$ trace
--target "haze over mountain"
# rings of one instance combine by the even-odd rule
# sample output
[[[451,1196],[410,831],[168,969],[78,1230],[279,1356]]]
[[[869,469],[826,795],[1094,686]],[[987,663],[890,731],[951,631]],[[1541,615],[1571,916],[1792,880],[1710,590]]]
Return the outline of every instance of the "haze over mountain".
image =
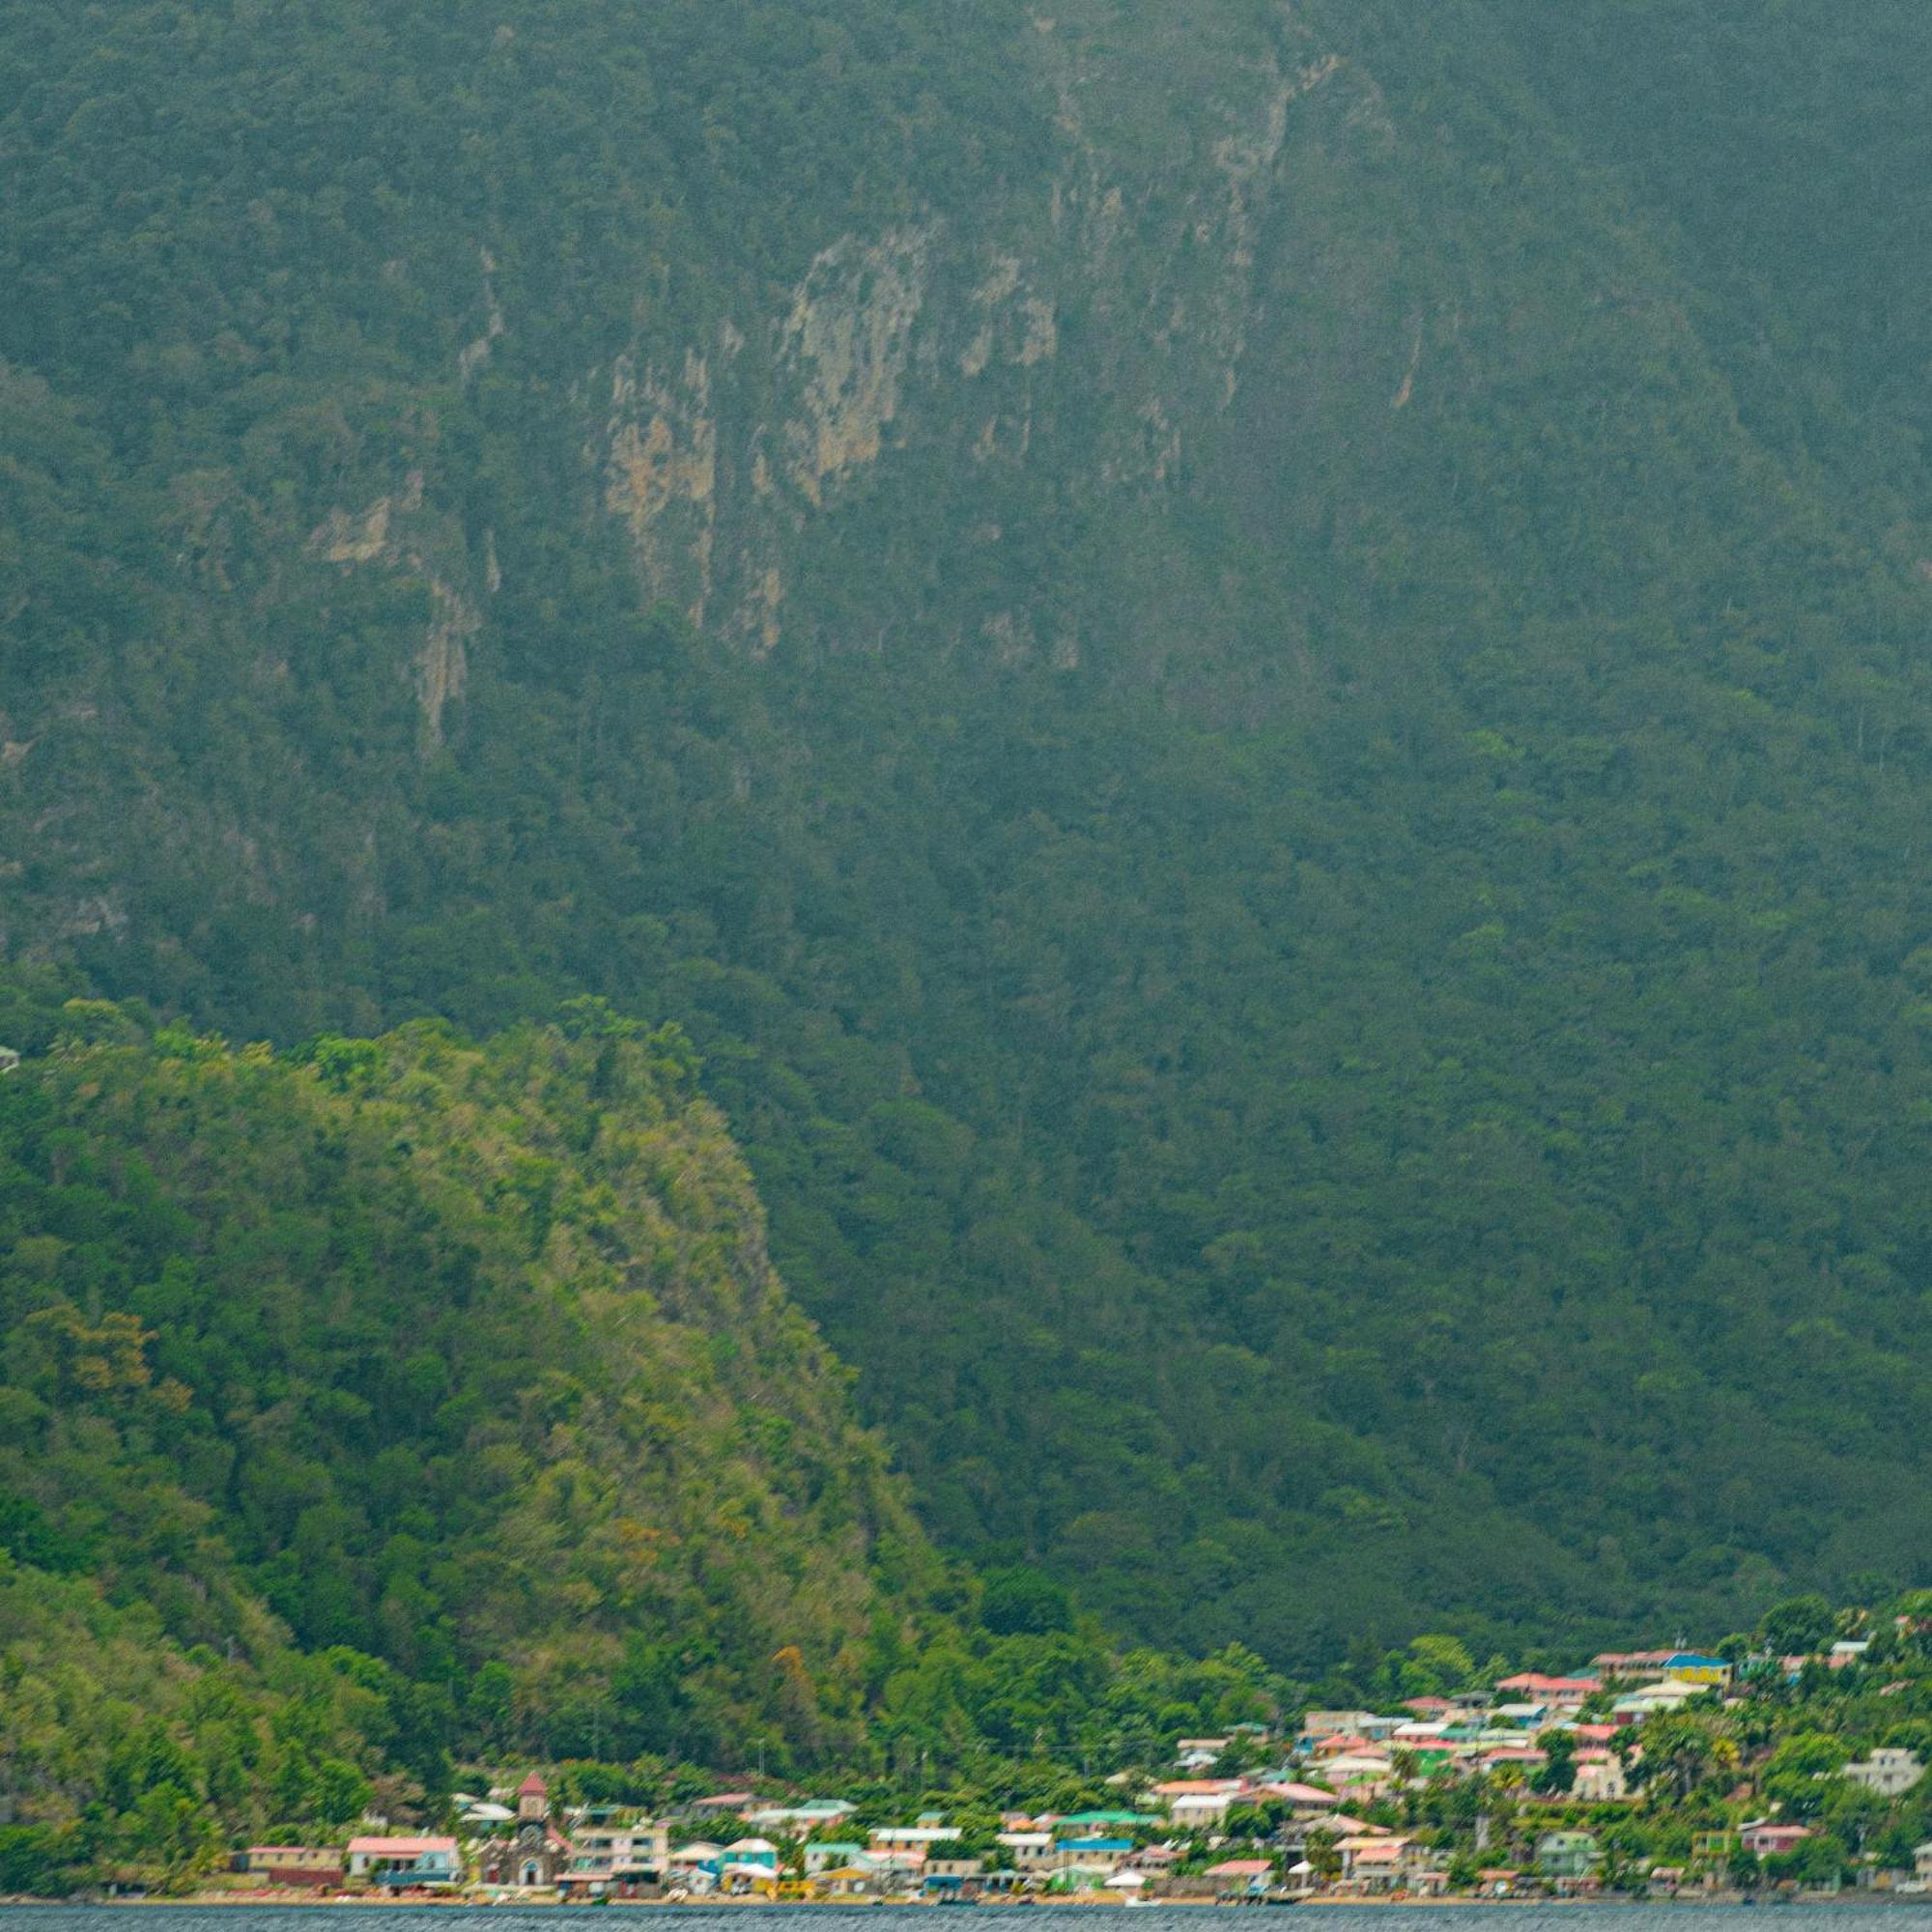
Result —
[[[238,1040],[376,1033],[428,1015],[487,1036],[587,993],[687,1032],[768,1210],[777,1272],[846,1364],[942,1548],[1053,1572],[1122,1632],[1201,1653],[1236,1638],[1293,1669],[1435,1627],[1503,1644],[1746,1621],[1787,1589],[1906,1585],[1932,1546],[1931,891],[1932,626],[1923,9],[1707,0],[494,0],[401,11],[367,0],[104,0],[0,14],[0,933],[7,954]],[[836,1407],[811,1421],[859,1485],[897,1496]]]

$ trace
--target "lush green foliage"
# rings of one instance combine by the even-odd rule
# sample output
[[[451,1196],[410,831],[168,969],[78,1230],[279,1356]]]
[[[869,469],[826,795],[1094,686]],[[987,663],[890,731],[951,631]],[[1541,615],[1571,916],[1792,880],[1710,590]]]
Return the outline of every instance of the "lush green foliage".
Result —
[[[480,1051],[426,1025],[374,1042],[321,1038],[292,1061],[166,1029],[151,1044],[67,1044],[0,1086],[0,1287],[8,1334],[4,1402],[8,1544],[20,1562],[100,1577],[113,1599],[150,1605],[183,1644],[243,1642],[258,1595],[310,1652],[348,1645],[470,1703],[429,1723],[554,1752],[603,1743],[701,1757],[765,1725],[808,1756],[852,1746],[868,1681],[867,1629],[914,1615],[938,1575],[875,1442],[850,1422],[843,1378],[771,1274],[751,1185],[714,1113],[692,1095],[689,1047],[580,1008],[566,1032],[525,1030]]]
[[[647,1032],[592,1002],[477,1048],[428,1023],[372,1041],[323,1036],[288,1057],[167,1028],[146,1037],[138,1015],[49,986],[7,986],[0,1003],[36,1052],[0,1088],[0,1698],[18,1829],[0,1842],[6,1890],[57,1890],[121,1869],[185,1881],[240,1834],[337,1830],[376,1793],[392,1816],[437,1814],[457,1754],[620,1761],[625,1788],[662,1799],[692,1762],[804,1773],[832,1766],[914,1786],[935,1777],[1068,1791],[1083,1761],[1160,1755],[1168,1732],[1272,1716],[1293,1692],[1249,1652],[1198,1661],[1118,1652],[1045,1576],[1009,1570],[983,1593],[926,1546],[877,1441],[851,1419],[846,1378],[772,1274],[747,1173],[695,1084],[692,1049],[675,1028]]]
[[[0,1888],[11,1893],[62,1894],[86,1882],[122,1877],[177,1884],[211,1866],[234,1835],[339,1834],[374,1801],[407,1815],[447,1769],[418,1689],[372,1659],[347,1653],[308,1660],[290,1653],[260,1607],[242,1605],[236,1619],[253,1661],[223,1658],[205,1645],[183,1649],[148,1605],[112,1608],[92,1580],[58,1576],[0,1557],[0,1714],[9,1743],[8,1790],[14,1811],[0,1833]]]
[[[1741,1619],[1792,1585],[1903,1585],[1932,1547],[1925,1169],[1931,907],[1918,863],[1932,766],[1918,271],[1910,204],[1860,185],[1918,180],[1918,122],[1874,107],[1875,78],[1932,60],[1923,9],[1504,0],[1054,7],[838,0],[284,8],[247,0],[0,8],[0,843],[6,946],[238,1037],[368,1032],[430,1013],[489,1033],[587,990],[687,1029],[772,1210],[774,1254],[896,1447],[943,1544],[1044,1568],[1142,1636],[1325,1668],[1350,1641],[1453,1625],[1479,1647]],[[299,1621],[431,1657],[472,1585],[385,1568],[395,1508],[362,1476],[254,1515],[239,1560]],[[241,1427],[142,1397],[139,1429],[231,1464]],[[347,1575],[308,1574],[296,1530],[304,1509],[349,1512]],[[622,1645],[604,1604],[531,1672]],[[378,1452],[409,1389],[351,1378]],[[298,1469],[353,1427],[291,1410]],[[172,1311],[156,1247],[108,1264]],[[410,1319],[456,1321],[434,1256]],[[865,1666],[845,1659],[824,1722],[843,1723]],[[726,1662],[728,1708],[770,1708]],[[1008,1592],[1012,1629],[1057,1612]]]

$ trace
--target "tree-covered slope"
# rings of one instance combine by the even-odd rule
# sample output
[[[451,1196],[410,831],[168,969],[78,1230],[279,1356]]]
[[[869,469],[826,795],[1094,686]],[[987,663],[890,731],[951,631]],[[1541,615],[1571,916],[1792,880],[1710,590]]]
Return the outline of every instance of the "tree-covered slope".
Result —
[[[1871,109],[1875,73],[1932,59],[1932,29],[1910,10],[1696,8],[1651,0],[1176,5],[452,5],[415,21],[355,0],[330,10],[114,0],[82,15],[0,8],[1,377],[0,831],[5,943],[242,1037],[367,1030],[436,1012],[491,1030],[588,989],[686,1025],[766,1196],[785,1277],[858,1373],[943,1541],[1048,1562],[1138,1632],[1315,1661],[1360,1633],[1735,1623],[1783,1581],[1910,1580],[1927,1547],[1926,896],[1917,860],[1932,774],[1921,462],[1904,406],[1920,373],[1903,209],[1852,180],[1910,175],[1913,129]],[[1841,298],[1876,274],[1885,317]]]
[[[669,1036],[638,1036],[590,1011],[574,1037],[529,1028],[479,1049],[422,1026],[375,1041],[322,1040],[298,1062],[165,1031],[152,1043],[63,1044],[0,1084],[8,1542],[18,1561],[98,1577],[111,1601],[150,1605],[181,1645],[261,1648],[267,1605],[304,1651],[349,1646],[466,1702],[447,1717],[470,1740],[703,1757],[760,1729],[805,1757],[856,1748],[878,1658],[912,1631],[940,1574],[874,1441],[851,1421],[844,1377],[782,1292],[765,1256],[762,1212],[717,1116],[691,1092],[689,1049]],[[125,1028],[116,1009],[81,1009],[82,1027]]]

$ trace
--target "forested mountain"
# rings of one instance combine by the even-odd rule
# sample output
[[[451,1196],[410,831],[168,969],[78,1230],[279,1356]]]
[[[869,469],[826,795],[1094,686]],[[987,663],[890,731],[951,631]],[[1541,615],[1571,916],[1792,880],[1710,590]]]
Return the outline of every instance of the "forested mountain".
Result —
[[[477,1046],[428,1021],[373,1040],[323,1036],[290,1056],[223,1042],[37,981],[0,983],[0,1013],[32,1050],[0,1087],[0,1719],[6,1736],[0,1889],[37,1892],[202,1868],[225,1835],[341,1831],[375,1799],[388,1816],[435,1818],[463,1761],[514,1753],[590,1760],[653,1803],[685,1789],[693,1764],[790,1775],[982,1776],[1051,1791],[1093,1751],[1161,1758],[1160,1730],[1273,1716],[1286,1689],[1251,1651],[1200,1661],[1125,1653],[1037,1571],[972,1577],[933,1551],[877,1436],[856,1425],[847,1378],[773,1273],[748,1172],[694,1082],[696,1056],[677,1029],[643,1030],[590,1000]]]
[[[1532,0],[1077,0],[1049,8],[851,0],[296,7],[261,0],[105,0],[83,10],[0,5],[0,919],[8,951],[237,1039],[375,1032],[431,1014],[489,1034],[587,993],[686,1030],[769,1208],[780,1270],[847,1362],[943,1546],[1051,1567],[1124,1630],[1202,1650],[1238,1636],[1287,1665],[1446,1623],[1486,1641],[1742,1621],[1786,1583],[1902,1585],[1932,1546],[1932,1218],[1926,1204],[1932,907],[1920,861],[1932,786],[1932,543],[1923,455],[1922,9]]]
[[[593,1742],[701,1758],[763,1725],[810,1754],[854,1748],[861,1707],[943,1578],[877,1443],[852,1424],[844,1378],[773,1275],[749,1179],[714,1112],[692,1094],[689,1044],[580,1009],[569,1031],[526,1029],[479,1050],[427,1022],[376,1041],[324,1038],[293,1061],[172,1030],[143,1042],[112,1006],[73,1008],[65,1047],[0,1088],[6,1355],[5,1540],[18,1560],[100,1578],[110,1600],[154,1605],[178,1643],[230,1650],[262,1641],[261,1599],[305,1651],[350,1646],[433,1686],[470,1682],[468,1734],[584,1751]]]

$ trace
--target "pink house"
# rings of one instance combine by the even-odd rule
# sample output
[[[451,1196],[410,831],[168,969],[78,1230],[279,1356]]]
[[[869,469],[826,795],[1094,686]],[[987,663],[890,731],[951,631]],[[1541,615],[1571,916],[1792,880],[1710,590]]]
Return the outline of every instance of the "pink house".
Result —
[[[1495,1688],[1500,1691],[1547,1702],[1580,1702],[1603,1688],[1601,1678],[1594,1676],[1561,1677],[1527,1671],[1500,1681]]]
[[[1770,1820],[1760,1820],[1741,1826],[1739,1835],[1742,1846],[1760,1860],[1788,1852],[1811,1835],[1810,1828],[1796,1823],[1780,1823]]]

